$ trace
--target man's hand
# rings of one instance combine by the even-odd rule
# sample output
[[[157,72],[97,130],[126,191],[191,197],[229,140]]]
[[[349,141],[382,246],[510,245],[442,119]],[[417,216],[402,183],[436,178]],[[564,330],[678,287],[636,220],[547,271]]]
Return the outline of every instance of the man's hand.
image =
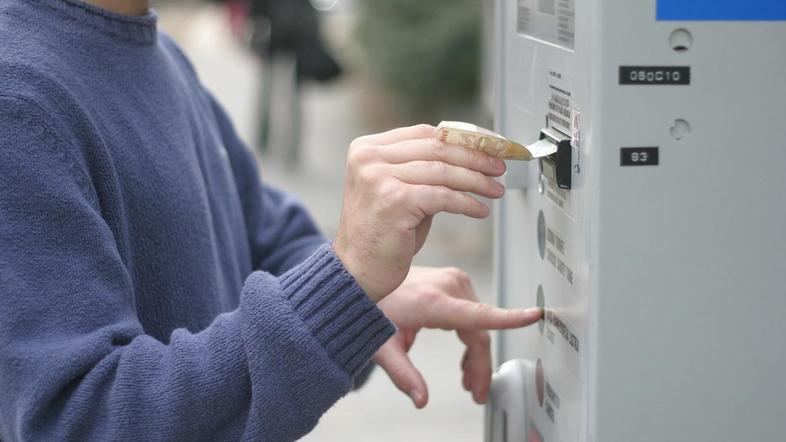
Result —
[[[485,219],[491,212],[487,206],[464,192],[491,198],[500,198],[504,193],[504,187],[491,178],[502,175],[505,170],[505,162],[475,150],[446,144],[435,139],[436,128],[428,125],[418,125],[356,139],[349,148],[342,212],[339,229],[333,247],[338,257],[373,301],[378,302],[398,287],[405,279],[414,256],[423,244],[430,228],[432,217],[439,212],[447,212]]]
[[[378,305],[398,327],[399,331],[376,353],[373,360],[386,371],[396,386],[411,398],[418,409],[426,405],[428,398],[427,386],[420,372],[416,369],[407,355],[420,328],[439,328],[447,330],[455,330],[466,348],[461,364],[463,375],[463,387],[472,394],[477,403],[486,403],[492,372],[490,350],[490,337],[486,330],[524,327],[538,321],[542,314],[540,308],[506,310],[479,303],[467,275],[457,269],[449,268],[438,269],[413,267],[404,283]]]

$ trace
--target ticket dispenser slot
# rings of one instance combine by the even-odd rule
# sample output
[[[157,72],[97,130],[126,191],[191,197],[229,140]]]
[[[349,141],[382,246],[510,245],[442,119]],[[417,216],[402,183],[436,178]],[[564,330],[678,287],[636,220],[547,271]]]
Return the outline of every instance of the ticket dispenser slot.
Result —
[[[557,151],[553,154],[539,159],[541,175],[553,182],[561,189],[571,189],[572,159],[571,155],[572,149],[570,137],[552,128],[542,129],[540,135],[540,140],[546,139],[553,143],[557,146]]]

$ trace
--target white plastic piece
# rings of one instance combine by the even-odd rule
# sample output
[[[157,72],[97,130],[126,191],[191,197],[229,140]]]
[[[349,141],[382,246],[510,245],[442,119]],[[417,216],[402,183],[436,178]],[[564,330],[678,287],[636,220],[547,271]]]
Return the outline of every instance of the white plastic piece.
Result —
[[[485,421],[485,442],[503,442],[524,441],[526,434],[526,419],[525,406],[527,393],[526,382],[527,376],[534,376],[534,370],[529,362],[522,360],[511,360],[502,364],[492,378],[486,409]]]

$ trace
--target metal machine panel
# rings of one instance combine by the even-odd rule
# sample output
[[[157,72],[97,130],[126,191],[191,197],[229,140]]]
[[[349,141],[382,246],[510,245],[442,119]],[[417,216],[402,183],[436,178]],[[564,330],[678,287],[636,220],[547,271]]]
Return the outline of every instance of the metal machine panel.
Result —
[[[784,228],[786,177],[781,170],[786,161],[786,149],[778,131],[786,117],[786,23],[777,21],[780,1],[745,2],[753,11],[740,16],[740,2],[712,2],[719,8],[699,15],[696,1],[581,0],[575,3],[572,44],[549,38],[544,30],[554,24],[539,0],[497,1],[497,132],[524,142],[536,140],[544,128],[572,138],[571,189],[559,188],[536,163],[509,163],[508,192],[496,210],[496,282],[500,305],[511,307],[545,305],[547,318],[538,326],[501,333],[498,362],[518,361],[526,389],[522,393],[520,434],[507,434],[509,440],[557,442],[580,441],[613,442],[679,440],[712,441],[783,440],[786,435],[786,380],[782,377],[786,362],[786,322],[780,319],[786,310],[786,291],[781,282],[786,270],[786,234]],[[489,427],[502,425],[491,413]],[[555,13],[568,2],[555,0]],[[522,14],[528,14],[529,27],[522,27]],[[502,409],[493,396],[491,410]]]

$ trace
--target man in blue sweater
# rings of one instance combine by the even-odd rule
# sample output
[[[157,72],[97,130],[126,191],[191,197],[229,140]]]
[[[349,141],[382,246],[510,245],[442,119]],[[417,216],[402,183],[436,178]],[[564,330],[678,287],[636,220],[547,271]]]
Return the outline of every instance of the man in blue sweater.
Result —
[[[200,85],[191,66],[170,39],[159,32],[147,0],[5,0],[0,3],[0,399],[0,437],[3,441],[44,440],[293,440],[307,433],[333,403],[346,394],[372,357],[420,408],[427,400],[426,384],[405,354],[420,327],[456,329],[468,349],[463,363],[464,385],[479,403],[485,401],[490,375],[488,328],[522,327],[540,319],[538,310],[499,310],[477,303],[467,278],[456,270],[410,269],[412,258],[424,242],[433,216],[441,211],[485,218],[490,209],[464,192],[497,199],[504,190],[490,178],[504,173],[504,163],[480,153],[434,141],[434,127],[422,125],[359,138],[350,147],[340,231],[332,244],[326,243],[303,208],[288,195],[261,184],[253,158],[239,140],[223,110]]]

